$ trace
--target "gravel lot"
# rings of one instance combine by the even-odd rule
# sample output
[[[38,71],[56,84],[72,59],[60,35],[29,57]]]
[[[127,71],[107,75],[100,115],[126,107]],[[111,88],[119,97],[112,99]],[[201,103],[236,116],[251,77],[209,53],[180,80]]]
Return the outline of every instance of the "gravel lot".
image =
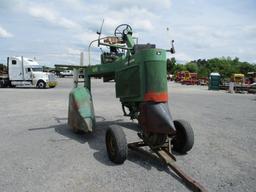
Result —
[[[94,133],[89,135],[74,135],[67,126],[68,94],[72,86],[72,80],[69,78],[59,79],[59,85],[53,89],[42,90],[31,88],[12,88],[0,89],[0,99],[1,103],[0,112],[0,192],[39,192],[66,191],[113,192],[120,191],[124,192],[141,191],[190,191],[171,172],[158,161],[150,156],[129,150],[128,160],[122,165],[115,165],[108,159],[105,147],[105,132],[108,125],[117,123],[127,127],[125,131],[128,142],[139,140],[134,129],[134,123],[122,115],[121,105],[115,97],[114,83],[107,83],[103,84],[101,80],[93,80],[92,85],[95,110],[97,117],[97,127]],[[185,156],[177,155],[178,165],[210,191],[256,191],[256,96],[247,94],[229,94],[223,91],[208,91],[206,87],[188,86],[169,83],[170,109],[174,118],[188,120],[194,128],[195,138],[194,148]]]

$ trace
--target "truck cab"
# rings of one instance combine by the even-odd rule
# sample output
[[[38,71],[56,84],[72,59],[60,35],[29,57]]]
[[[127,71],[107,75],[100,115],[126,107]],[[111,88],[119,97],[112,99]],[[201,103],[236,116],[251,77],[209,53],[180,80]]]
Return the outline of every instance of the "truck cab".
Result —
[[[34,86],[39,88],[54,87],[55,87],[57,83],[55,75],[51,73],[43,72],[43,68],[42,66],[38,64],[38,62],[32,59],[27,58],[23,57],[8,57],[7,59],[8,75],[9,84],[12,86]]]

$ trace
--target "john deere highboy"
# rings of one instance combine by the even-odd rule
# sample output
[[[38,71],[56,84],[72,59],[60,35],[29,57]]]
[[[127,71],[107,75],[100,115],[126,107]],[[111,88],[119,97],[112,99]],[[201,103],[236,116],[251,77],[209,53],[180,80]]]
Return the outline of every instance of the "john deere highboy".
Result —
[[[194,136],[193,131],[189,123],[183,120],[173,120],[168,105],[167,75],[166,56],[167,51],[175,53],[172,40],[172,48],[168,50],[156,48],[154,44],[136,44],[136,39],[132,37],[133,32],[131,27],[126,24],[121,24],[115,29],[114,36],[100,37],[102,32],[99,33],[99,38],[91,43],[89,47],[89,51],[92,43],[97,42],[99,46],[107,46],[110,51],[101,53],[101,64],[97,65],[91,65],[84,67],[84,87],[77,86],[71,91],[69,99],[69,104],[68,125],[76,132],[81,131],[88,132],[92,132],[96,125],[92,99],[91,96],[91,77],[100,77],[105,82],[115,80],[116,97],[120,99],[124,115],[138,120],[138,135],[142,141],[134,143],[127,144],[125,136],[121,126],[116,125],[110,126],[106,132],[106,146],[110,160],[117,164],[121,164],[126,160],[128,148],[137,149],[144,146],[148,146],[178,174],[182,178],[191,186],[193,190],[206,191],[205,189],[179,169],[174,163],[175,159],[171,152],[173,150],[180,153],[186,153],[191,149],[194,143]]]

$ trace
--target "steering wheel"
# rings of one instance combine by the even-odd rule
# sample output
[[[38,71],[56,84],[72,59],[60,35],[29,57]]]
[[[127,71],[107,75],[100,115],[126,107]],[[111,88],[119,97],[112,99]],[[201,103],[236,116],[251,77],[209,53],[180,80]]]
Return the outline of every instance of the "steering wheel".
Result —
[[[132,29],[130,25],[126,24],[122,24],[118,26],[117,26],[114,32],[114,35],[117,37],[121,37],[122,39],[123,34],[127,34],[130,30],[132,33]]]

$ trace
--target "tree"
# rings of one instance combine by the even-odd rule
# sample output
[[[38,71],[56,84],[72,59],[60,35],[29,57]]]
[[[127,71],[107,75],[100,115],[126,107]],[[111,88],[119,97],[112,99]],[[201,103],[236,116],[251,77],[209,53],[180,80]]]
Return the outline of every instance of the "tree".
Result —
[[[198,73],[198,77],[208,77],[211,72],[219,72],[223,79],[224,78],[230,78],[233,74],[238,73],[246,74],[251,71],[256,71],[256,65],[251,64],[247,62],[241,62],[237,56],[233,59],[230,58],[232,57],[222,57],[220,58],[214,58],[206,60],[207,59],[200,59],[188,62],[185,66],[186,69],[191,72],[196,72]],[[177,71],[182,70],[182,66],[176,66]]]
[[[171,59],[167,59],[167,72],[170,74],[174,74],[175,70],[176,60],[173,56]]]
[[[186,68],[189,72],[196,73],[198,72],[198,67],[197,63],[191,62],[190,62],[186,64]]]
[[[247,76],[248,72],[256,72],[256,64],[251,64],[247,62],[241,62],[237,56],[233,59],[230,57],[219,57],[221,58],[204,59],[200,59],[191,61],[185,64],[186,65],[176,63],[176,62],[175,58],[167,59],[167,69],[168,73],[175,74],[180,71],[184,71],[195,72],[197,73],[199,78],[209,77],[210,72],[216,72],[220,73],[221,77],[224,79],[230,78],[233,74],[237,73],[241,73]]]
[[[177,64],[175,67],[174,73],[175,71],[175,73],[181,71],[186,71],[186,66],[182,64]]]
[[[7,66],[3,64],[0,64],[0,72],[8,71],[7,70]]]
[[[249,72],[255,72],[256,70],[256,66],[254,65],[252,65],[246,62],[241,62],[243,63],[240,63],[239,69],[240,73],[247,74]]]

